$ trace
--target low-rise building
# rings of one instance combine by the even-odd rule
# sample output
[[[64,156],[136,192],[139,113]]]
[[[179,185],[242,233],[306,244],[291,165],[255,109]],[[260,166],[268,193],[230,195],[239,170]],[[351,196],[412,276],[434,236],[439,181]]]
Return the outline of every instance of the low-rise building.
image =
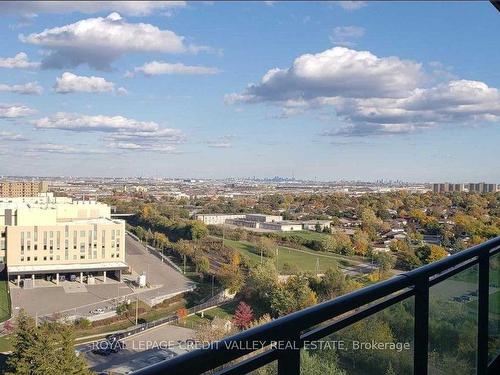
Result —
[[[208,225],[220,225],[225,224],[227,220],[236,219],[245,219],[247,215],[243,214],[197,214],[195,217],[196,219],[201,221]]]
[[[50,193],[37,197],[15,198],[0,198],[0,258],[6,265],[9,279],[19,284],[21,279],[27,276],[34,282],[37,275],[50,276],[58,283],[62,276],[76,278],[83,282],[84,275],[102,275],[104,282],[106,277],[112,275],[119,279],[121,278],[121,271],[129,268],[125,262],[125,224],[123,220],[111,219],[110,206],[93,201],[73,201],[68,198],[55,198]]]

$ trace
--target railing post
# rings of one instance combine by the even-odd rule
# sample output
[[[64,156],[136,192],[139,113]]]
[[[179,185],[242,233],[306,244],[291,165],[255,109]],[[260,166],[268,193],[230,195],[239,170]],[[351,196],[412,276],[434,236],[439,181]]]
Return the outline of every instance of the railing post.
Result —
[[[300,351],[299,347],[300,339],[299,335],[296,335],[287,342],[285,343],[278,343],[278,345],[284,345],[283,353],[279,356],[278,361],[278,375],[300,375]]]
[[[484,375],[487,373],[488,363],[488,337],[489,291],[489,251],[486,251],[479,255],[479,267],[478,290],[478,309],[477,356],[477,375]]]
[[[428,357],[429,335],[429,281],[428,277],[422,277],[416,281],[415,288],[415,302],[414,337],[414,375],[427,375],[428,371]]]

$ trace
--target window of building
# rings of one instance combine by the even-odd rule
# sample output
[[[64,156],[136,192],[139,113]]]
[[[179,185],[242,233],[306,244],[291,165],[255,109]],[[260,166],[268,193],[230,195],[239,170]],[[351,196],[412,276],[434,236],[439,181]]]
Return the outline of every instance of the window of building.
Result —
[[[37,256],[35,256],[34,259],[34,261],[37,261]]]
[[[85,259],[85,255],[80,255],[80,259]]]
[[[24,257],[21,257],[20,260],[22,263],[24,261]]]
[[[27,257],[27,261],[30,261],[30,257]]]
[[[44,255],[43,260],[46,261],[47,259],[46,255],[45,257]]]

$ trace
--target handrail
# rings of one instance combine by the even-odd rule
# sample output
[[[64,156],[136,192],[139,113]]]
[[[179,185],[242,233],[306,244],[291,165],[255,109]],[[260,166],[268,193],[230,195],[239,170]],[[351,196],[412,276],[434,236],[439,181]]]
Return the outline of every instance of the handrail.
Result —
[[[244,346],[236,346],[230,344],[236,342],[242,343],[257,341],[268,344],[281,340],[292,340],[300,343],[302,332],[324,322],[337,317],[397,292],[407,291],[409,295],[415,295],[416,300],[415,325],[419,325],[415,332],[416,352],[414,357],[415,361],[415,374],[427,374],[428,310],[429,281],[433,277],[442,277],[443,280],[452,276],[453,272],[449,274],[441,274],[460,266],[465,262],[473,260],[467,268],[478,263],[480,256],[487,254],[488,258],[500,251],[500,236],[435,262],[375,284],[357,290],[350,293],[305,309],[287,315],[260,326],[242,332],[214,343],[210,347],[196,350],[163,362],[149,366],[133,373],[139,375],[169,373],[198,374],[219,367],[254,351]],[[278,370],[280,374],[298,374],[299,370],[294,361],[289,359],[278,362]],[[481,301],[481,289],[483,296],[485,288],[480,286],[480,293],[478,306],[484,317],[484,305]],[[480,267],[480,280],[486,280],[484,276],[484,267]],[[284,350],[278,355],[285,356],[292,354]],[[417,366],[417,356],[423,356]],[[480,353],[479,357],[484,358],[484,353]],[[248,363],[251,359],[244,362]]]

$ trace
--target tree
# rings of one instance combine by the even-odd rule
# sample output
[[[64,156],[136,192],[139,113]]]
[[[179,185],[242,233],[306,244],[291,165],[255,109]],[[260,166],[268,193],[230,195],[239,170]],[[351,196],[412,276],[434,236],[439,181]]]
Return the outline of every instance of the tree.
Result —
[[[200,272],[203,274],[207,274],[210,270],[210,264],[209,260],[206,256],[202,256],[196,261],[196,265],[199,273]]]
[[[322,300],[331,299],[343,294],[346,286],[345,276],[341,270],[337,266],[330,268],[326,271],[324,277],[320,280],[318,291]]]
[[[378,264],[379,268],[379,276],[380,278],[385,275],[393,268],[395,264],[395,260],[393,256],[391,254],[384,252],[380,252],[375,255],[374,259],[377,264]]]
[[[271,309],[274,314],[278,316],[288,314],[295,311],[300,310],[313,305],[317,303],[317,296],[311,289],[309,286],[308,278],[303,275],[296,275],[290,277],[285,284],[278,284],[278,287],[270,291],[270,299]]]
[[[274,240],[270,238],[266,237],[261,237],[257,248],[258,253],[262,256],[264,256],[273,259],[276,257],[277,249],[278,251],[278,246]]]
[[[207,236],[209,233],[208,229],[205,223],[202,222],[197,220],[194,220],[189,223],[188,229],[189,233],[189,239],[194,240],[198,240],[203,238]]]
[[[319,355],[311,354],[305,350],[301,350],[300,355],[300,373],[310,375],[346,375],[345,371],[339,368],[336,361],[326,361],[319,357]]]
[[[15,328],[12,342],[14,350],[7,362],[8,373],[15,374],[29,374],[31,370],[31,364],[33,361],[35,342],[37,338],[37,330],[34,319],[27,314],[24,310],[21,310],[16,319],[16,328]]]
[[[16,320],[16,327],[13,341],[14,347],[14,351],[7,361],[7,374],[12,375],[42,375],[46,374],[59,375],[64,375],[68,374],[77,375],[89,375],[90,373],[83,358],[76,355],[74,348],[75,342],[73,328],[69,325],[57,322],[45,322],[40,327],[36,327],[32,318],[27,315],[24,311],[21,311]]]
[[[236,308],[235,313],[233,319],[233,323],[240,329],[245,329],[249,327],[254,318],[253,310],[250,306],[243,301],[241,301]]]
[[[429,248],[429,253],[427,257],[427,262],[430,263],[441,259],[447,256],[448,254],[444,248],[440,246],[436,245],[430,245]]]
[[[370,242],[368,234],[361,230],[356,230],[353,237],[353,241],[354,249],[356,254],[364,256],[367,252],[370,246]]]
[[[179,308],[176,313],[177,317],[179,322],[185,323],[185,320],[188,315],[188,310],[185,308]]]

